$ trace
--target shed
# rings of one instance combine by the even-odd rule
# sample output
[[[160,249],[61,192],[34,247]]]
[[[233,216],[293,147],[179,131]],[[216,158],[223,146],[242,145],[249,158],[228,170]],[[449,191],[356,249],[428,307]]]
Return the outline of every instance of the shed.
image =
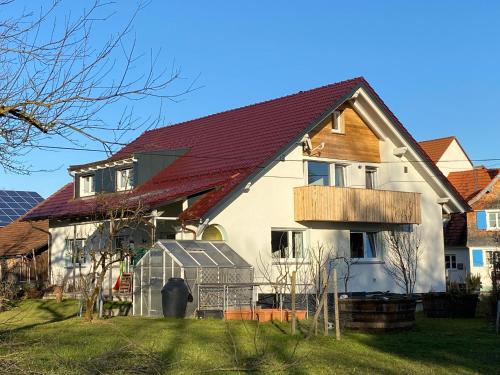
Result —
[[[253,298],[253,267],[248,263],[235,251],[223,241],[173,240],[160,240],[138,261],[134,269],[133,298],[133,315],[148,316],[162,316],[161,290],[170,277],[181,277],[185,279],[193,296],[193,302],[188,304],[186,316],[192,316],[197,312],[204,313],[208,311],[221,313],[226,310],[243,307],[251,309]]]

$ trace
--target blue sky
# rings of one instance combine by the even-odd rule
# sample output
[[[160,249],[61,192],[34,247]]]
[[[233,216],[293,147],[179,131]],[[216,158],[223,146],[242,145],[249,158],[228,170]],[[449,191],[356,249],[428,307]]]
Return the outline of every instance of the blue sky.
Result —
[[[138,15],[134,27],[138,49],[145,52],[161,49],[161,63],[171,64],[173,60],[181,67],[185,85],[198,76],[199,89],[185,96],[181,102],[166,104],[166,124],[172,123],[358,76],[365,77],[417,140],[456,135],[472,159],[500,158],[500,27],[500,3],[484,1],[472,4],[466,1],[412,2],[390,1],[315,1],[302,2],[296,1],[154,1]],[[27,176],[0,173],[0,189],[34,190],[46,197],[70,180],[66,170],[67,166],[104,158],[103,154],[96,152],[74,151],[55,152],[39,151],[26,156],[35,169],[56,169]],[[117,16],[98,28],[97,44],[112,30],[118,30],[130,12],[132,2],[122,1],[110,6]],[[156,103],[147,101],[135,109],[138,114],[154,112]],[[66,2],[60,12],[78,12],[83,2]],[[108,123],[116,122],[121,111],[105,113]],[[499,161],[477,162],[491,166],[500,166]]]

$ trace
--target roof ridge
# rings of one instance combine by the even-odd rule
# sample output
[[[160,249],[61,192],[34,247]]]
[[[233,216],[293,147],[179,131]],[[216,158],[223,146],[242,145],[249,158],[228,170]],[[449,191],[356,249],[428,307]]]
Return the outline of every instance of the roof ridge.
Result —
[[[270,99],[265,100],[237,107],[194,118],[176,123],[162,126],[157,128],[144,131],[142,134],[152,133],[169,127],[184,125],[190,122],[204,119],[238,110],[276,101],[286,98],[301,94],[307,93],[326,88],[331,86],[335,86],[353,82],[364,82],[366,81],[363,76],[359,76],[350,79],[331,83],[316,87],[306,90],[300,90],[300,91]]]

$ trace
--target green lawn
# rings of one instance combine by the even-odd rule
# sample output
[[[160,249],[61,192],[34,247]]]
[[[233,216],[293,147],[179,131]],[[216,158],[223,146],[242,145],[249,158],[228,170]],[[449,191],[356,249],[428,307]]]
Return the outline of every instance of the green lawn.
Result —
[[[73,300],[57,304],[53,301],[31,301],[23,302],[13,310],[0,314],[0,328],[3,332],[0,347],[0,373],[14,373],[99,374],[224,373],[229,374],[253,371],[257,373],[332,374],[500,374],[500,338],[484,319],[469,320],[429,319],[419,315],[416,329],[409,332],[379,334],[345,333],[339,343],[332,337],[318,337],[306,342],[301,336],[293,337],[288,334],[289,326],[285,324],[262,323],[256,331],[254,322],[238,322],[152,319],[135,317],[120,317],[87,323],[74,316],[78,305]]]

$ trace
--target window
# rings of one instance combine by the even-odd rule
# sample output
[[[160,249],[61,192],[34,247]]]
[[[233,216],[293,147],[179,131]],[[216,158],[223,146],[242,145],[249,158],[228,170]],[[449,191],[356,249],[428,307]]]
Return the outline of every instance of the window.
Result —
[[[493,265],[496,257],[497,260],[500,261],[500,250],[496,251],[495,250],[491,251],[486,251],[486,263],[489,265]]]
[[[220,241],[224,240],[224,237],[222,231],[222,227],[218,225],[208,225],[203,232],[202,236],[202,240],[216,241]]]
[[[448,269],[456,269],[457,267],[456,256],[455,254],[451,254],[449,255],[445,255],[445,268]]]
[[[375,189],[376,185],[376,175],[377,169],[372,167],[366,167],[365,171],[366,181],[366,188],[369,189]]]
[[[332,115],[332,127],[331,131],[334,133],[339,133],[343,134],[345,132],[344,127],[344,117],[341,111],[334,111]]]
[[[125,235],[119,234],[121,235],[116,235],[114,238],[114,249],[117,250],[127,250],[134,249],[135,245],[133,240],[131,239],[129,235]]]
[[[492,230],[500,229],[500,211],[489,211],[485,214],[487,214],[487,229],[494,229]]]
[[[86,266],[90,260],[89,257],[88,252],[85,248],[85,239],[66,239],[65,242],[64,258],[65,262],[65,266],[68,268],[72,268],[74,265],[78,267],[82,266]]]
[[[116,177],[117,185],[117,191],[121,191],[128,190],[132,189],[133,185],[133,170],[132,168],[128,168],[126,169],[122,169],[117,171],[117,179]]]
[[[95,182],[94,175],[86,175],[80,177],[80,196],[86,196],[93,195],[95,192]]]
[[[295,259],[304,258],[304,238],[303,231],[283,230],[271,230],[271,241],[272,257],[276,259]]]
[[[351,258],[377,258],[377,232],[350,232],[350,240]]]
[[[335,169],[335,186],[338,187],[345,187],[346,185],[346,165],[339,164],[335,164],[334,171]]]
[[[308,161],[307,163],[308,169],[308,185],[318,185],[329,186],[329,163]]]

